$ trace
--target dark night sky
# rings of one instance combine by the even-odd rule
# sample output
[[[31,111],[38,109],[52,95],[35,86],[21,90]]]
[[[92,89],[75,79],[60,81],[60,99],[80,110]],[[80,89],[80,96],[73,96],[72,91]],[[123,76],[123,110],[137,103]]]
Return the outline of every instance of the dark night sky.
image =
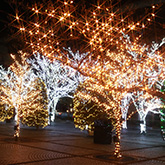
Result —
[[[1,33],[4,29],[5,31],[6,26],[8,22],[7,20],[8,18],[8,13],[12,13],[12,9],[8,3],[8,0],[0,0],[0,27]],[[0,34],[2,35],[2,33]]]
[[[10,64],[10,58],[9,56],[7,46],[6,48],[5,38],[8,31],[7,28],[7,12],[9,9],[9,8],[8,4],[3,1],[5,0],[0,0],[0,62],[1,66],[2,64],[6,66],[7,64],[8,66],[8,61]]]

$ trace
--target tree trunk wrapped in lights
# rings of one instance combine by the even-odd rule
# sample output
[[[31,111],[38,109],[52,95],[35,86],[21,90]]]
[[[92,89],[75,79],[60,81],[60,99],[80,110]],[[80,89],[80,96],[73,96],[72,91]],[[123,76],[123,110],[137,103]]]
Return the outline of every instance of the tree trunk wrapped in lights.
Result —
[[[96,116],[102,113],[100,112],[95,114],[90,112],[90,108],[93,109],[96,107],[94,106],[89,107],[90,103],[89,105],[88,102],[93,102],[94,105],[96,105],[97,109],[101,109],[103,111],[102,114],[105,113],[107,113],[108,118],[111,119],[112,123],[114,126],[116,130],[115,147],[115,154],[117,157],[121,157],[120,152],[120,134],[122,123],[121,117],[120,100],[120,95],[114,91],[112,90],[108,90],[108,86],[105,85],[107,84],[100,84],[93,79],[89,78],[91,79],[88,79],[82,84],[80,88],[77,89],[75,96],[76,102],[75,106],[76,108],[80,108],[80,109],[77,110],[76,114],[80,113],[76,117],[75,115],[76,123],[79,127],[80,128],[84,129],[87,122],[88,122],[92,125],[93,124],[89,122],[88,119],[91,116],[96,119],[99,119],[100,116]],[[84,123],[83,121],[83,117],[79,117],[84,113],[81,113],[81,106],[82,106],[83,109],[86,109],[86,116],[84,119]],[[86,105],[82,105],[82,104],[87,103]],[[80,111],[79,113],[78,110]]]
[[[123,121],[124,119],[123,123],[122,128],[127,129],[127,116],[128,118],[127,114],[128,116],[128,111],[131,101],[131,93],[129,93],[125,92],[124,94],[123,92],[123,96],[121,101],[121,105],[119,106],[121,106],[122,116]]]
[[[26,62],[26,55],[24,52],[21,57],[21,62],[18,61],[14,55],[11,55],[12,59],[13,57],[14,63],[8,69],[7,73],[4,78],[3,84],[1,84],[1,90],[3,94],[0,96],[3,103],[3,104],[7,104],[14,107],[15,109],[16,116],[15,117],[16,122],[15,127],[14,126],[15,132],[14,137],[18,138],[20,134],[20,127],[21,119],[23,119],[25,114],[26,119],[26,115],[32,113],[36,107],[38,111],[39,109],[43,110],[44,108],[45,114],[45,118],[47,118],[48,117],[47,106],[46,100],[44,100],[45,96],[46,95],[42,93],[43,88],[40,88],[42,87],[37,85],[41,84],[40,85],[42,84],[38,82],[38,78],[34,75],[32,71],[29,67]],[[43,126],[47,126],[47,122],[46,121]],[[41,104],[40,100],[41,101],[42,99],[43,103]]]

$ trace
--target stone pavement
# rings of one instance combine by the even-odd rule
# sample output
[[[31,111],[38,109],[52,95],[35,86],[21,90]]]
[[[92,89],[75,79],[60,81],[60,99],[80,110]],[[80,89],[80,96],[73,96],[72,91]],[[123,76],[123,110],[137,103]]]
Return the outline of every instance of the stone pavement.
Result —
[[[162,140],[161,135],[159,129],[148,129],[148,133],[145,135],[140,135],[137,128],[125,130],[122,131],[121,149],[123,156],[121,159],[115,159],[113,156],[114,147],[114,143],[110,144],[97,144],[93,143],[93,137],[89,136],[86,131],[80,131],[79,129],[75,129],[72,121],[62,121],[58,120],[50,126],[43,129],[36,130],[35,128],[32,128],[21,126],[21,132],[20,139],[17,141],[14,140],[13,135],[14,134],[13,123],[0,123],[0,165],[39,165],[96,165],[131,164],[140,165],[153,164],[158,165],[165,164],[165,141]]]

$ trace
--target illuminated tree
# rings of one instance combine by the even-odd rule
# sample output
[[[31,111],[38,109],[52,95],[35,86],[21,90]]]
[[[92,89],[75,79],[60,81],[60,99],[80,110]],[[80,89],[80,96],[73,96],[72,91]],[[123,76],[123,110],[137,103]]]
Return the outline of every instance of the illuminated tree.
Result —
[[[76,103],[78,104],[82,104],[81,102],[84,102],[84,103],[89,102],[94,102],[94,105],[98,106],[98,109],[100,109],[107,113],[110,117],[110,118],[114,120],[114,125],[116,129],[116,135],[117,133],[115,144],[116,144],[115,155],[119,156],[120,157],[119,149],[120,147],[119,143],[121,126],[121,115],[122,115],[120,111],[120,94],[116,92],[106,83],[102,84],[97,82],[97,80],[93,78],[94,79],[89,78],[91,79],[87,79],[83,84],[84,90],[77,91],[76,93],[76,97],[78,97],[80,101],[80,103]],[[89,114],[89,116],[91,115],[95,115],[93,114]],[[88,118],[88,115],[87,116]],[[81,129],[81,126],[80,127]]]
[[[146,133],[146,117],[149,111],[150,112],[157,113],[158,115],[159,111],[156,109],[159,108],[160,108],[161,104],[160,100],[156,97],[154,97],[150,94],[146,92],[142,91],[140,92],[138,91],[136,96],[132,97],[131,97],[135,106],[136,109],[140,117],[140,132],[143,133],[143,132]]]
[[[14,59],[14,63],[10,66],[8,73],[5,77],[5,81],[1,87],[2,95],[0,96],[3,104],[6,104],[14,107],[15,109],[16,116],[15,117],[16,122],[15,131],[14,137],[19,137],[20,131],[20,124],[21,120],[25,114],[31,113],[31,111],[33,112],[35,108],[39,109],[43,109],[43,105],[46,111],[46,108],[47,110],[46,104],[42,104],[37,100],[41,100],[43,96],[40,88],[36,88],[37,86],[36,81],[37,77],[34,75],[32,71],[26,63],[26,57],[25,59],[26,54],[24,52],[21,57],[21,62],[17,61],[14,55],[10,56]],[[46,126],[46,125],[47,124],[43,125]]]
[[[146,131],[146,123],[145,119],[149,111],[153,112],[154,113],[158,113],[160,112],[155,109],[160,107],[160,100],[155,96],[159,96],[160,93],[156,93],[154,89],[154,85],[161,79],[164,77],[165,66],[164,63],[164,59],[159,51],[165,42],[164,38],[160,44],[156,43],[153,42],[150,48],[149,47],[149,46],[144,45],[142,46],[138,45],[134,46],[127,35],[123,35],[126,39],[127,46],[127,50],[133,57],[135,61],[137,61],[133,68],[134,70],[132,75],[129,76],[131,76],[130,81],[134,82],[136,87],[134,91],[133,92],[128,95],[130,95],[129,100],[130,98],[133,102],[140,117],[141,125],[140,123],[141,128],[140,129],[141,133]],[[128,103],[129,99],[128,101],[127,99],[127,105]]]
[[[59,98],[64,97],[73,97],[73,94],[75,90],[79,83],[80,82],[82,81],[82,77],[78,71],[74,69],[69,66],[65,66],[60,62],[56,60],[52,61],[51,61],[46,57],[42,56],[38,53],[39,54],[34,54],[34,58],[28,59],[28,63],[30,64],[33,69],[34,73],[45,83],[47,95],[48,97],[48,106],[49,114],[51,117],[51,121],[54,121],[55,117],[55,111],[57,103]]]
[[[159,94],[154,92],[153,88],[153,84],[159,79],[164,77],[165,70],[164,59],[158,51],[164,43],[164,39],[160,44],[153,44],[150,50],[148,47],[137,45],[132,43],[124,34],[123,41],[126,45],[124,52],[123,50],[117,53],[108,51],[104,58],[96,58],[92,60],[88,60],[88,68],[85,67],[84,70],[91,77],[88,77],[83,85],[84,90],[76,92],[76,96],[86,101],[90,100],[94,102],[98,105],[100,109],[104,110],[107,114],[111,114],[115,120],[116,135],[115,142],[115,154],[118,158],[121,156],[119,151],[120,149],[120,133],[123,122],[122,121],[122,100],[124,96],[126,96],[133,101],[136,106],[137,110],[141,116],[141,118],[144,122],[146,114],[150,111],[154,111],[153,109],[159,107],[160,104],[154,104],[159,101],[155,97]],[[129,119],[134,112],[133,112],[126,118]],[[136,101],[140,101],[139,102],[137,107]],[[152,105],[152,109],[148,105]],[[94,92],[97,95],[93,95]],[[125,107],[127,104],[125,102]],[[143,108],[146,106],[148,108]]]
[[[126,62],[129,59],[123,54],[109,53],[108,52],[104,58],[104,59],[97,57],[99,58],[94,58],[90,57],[87,62],[89,62],[85,64],[91,67],[84,67],[84,72],[86,72],[89,77],[86,80],[83,84],[83,88],[84,90],[77,91],[75,96],[87,102],[91,100],[93,102],[102,110],[108,114],[115,122],[114,121],[114,126],[116,130],[115,147],[115,154],[118,158],[119,157],[121,156],[119,152],[120,148],[120,132],[122,123],[121,122],[121,118],[122,116],[120,107],[121,101],[122,92],[124,92],[124,90],[116,82],[116,80],[120,78],[125,71],[124,68],[124,63],[120,67],[120,63],[118,63],[117,58],[125,59]]]

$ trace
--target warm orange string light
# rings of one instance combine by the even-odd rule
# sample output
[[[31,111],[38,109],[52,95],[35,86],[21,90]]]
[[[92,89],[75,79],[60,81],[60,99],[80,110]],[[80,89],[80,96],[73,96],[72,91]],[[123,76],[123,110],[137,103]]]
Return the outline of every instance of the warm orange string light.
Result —
[[[120,41],[120,37],[122,36],[121,32],[133,35],[138,43],[140,35],[136,33],[138,30],[138,33],[149,25],[148,22],[154,21],[156,7],[152,5],[152,8],[146,16],[135,22],[129,20],[129,13],[125,14],[121,11],[118,10],[118,1],[115,5],[110,3],[105,2],[101,3],[97,6],[88,9],[85,15],[81,14],[81,10],[76,9],[75,5],[73,1],[56,2],[55,5],[52,1],[48,1],[47,4],[36,4],[25,12],[29,14],[28,18],[24,13],[19,15],[17,11],[15,18],[18,23],[18,28],[23,36],[23,38],[30,47],[33,52],[39,52],[50,57],[48,58],[53,58],[55,52],[59,54],[60,51],[63,51],[61,49],[68,38],[72,37],[73,39],[83,35],[87,43],[84,48],[91,48],[91,51],[96,51],[95,53],[99,51],[101,53],[114,46],[120,51],[120,47],[124,46],[122,41]],[[60,43],[57,46],[56,43]],[[79,17],[75,16],[79,15]],[[56,6],[56,8],[53,7]]]

